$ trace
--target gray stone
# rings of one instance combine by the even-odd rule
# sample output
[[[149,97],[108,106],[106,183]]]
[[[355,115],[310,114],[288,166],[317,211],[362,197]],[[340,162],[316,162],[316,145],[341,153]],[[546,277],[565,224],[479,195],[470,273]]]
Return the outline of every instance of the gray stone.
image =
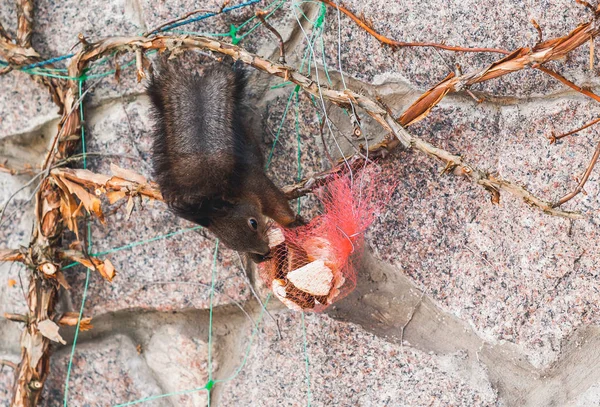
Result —
[[[444,165],[416,152],[401,149],[379,162],[384,175],[380,183],[398,187],[367,235],[367,247],[355,292],[326,311],[331,315],[305,315],[312,405],[590,405],[598,401],[598,277],[599,169],[594,169],[583,193],[563,207],[585,212],[585,219],[574,221],[549,216],[504,192],[498,206],[491,205],[486,190],[458,177],[439,175]],[[81,334],[70,384],[72,405],[117,404],[147,396],[203,387],[208,377],[208,312],[215,240],[192,231],[153,241],[145,241],[193,226],[171,215],[163,204],[144,202],[127,218],[124,207],[107,209],[107,225],[92,221],[92,250],[115,263],[118,274],[111,285],[92,273],[84,314],[94,316],[96,329]],[[597,145],[596,127],[550,145],[546,136],[577,128],[600,114],[595,103],[536,70],[528,69],[472,88],[486,99],[480,105],[464,93],[451,95],[407,131],[461,157],[482,169],[523,186],[552,202],[574,189]],[[274,325],[266,316],[251,344],[252,330],[235,305],[243,306],[254,319],[259,315],[236,254],[220,247],[216,263],[213,371],[216,379],[235,378],[216,385],[211,396],[213,405],[305,405],[308,398],[301,317],[270,301],[284,338],[277,341]],[[375,30],[397,40],[442,42],[451,45],[514,49],[535,44],[538,35],[528,19],[536,18],[548,40],[565,34],[591,17],[585,9],[569,0],[549,2],[505,1],[492,3],[412,1],[397,3],[349,1],[346,7],[372,20]],[[314,49],[319,68],[305,64],[313,80],[328,84],[321,48],[334,89],[346,86],[370,97],[381,95],[394,113],[399,114],[425,90],[439,82],[459,62],[465,72],[479,71],[502,55],[453,53],[425,48],[406,48],[394,51],[380,45],[342,14],[341,41],[343,80],[339,72],[337,12],[328,8],[324,21],[323,48],[318,37]],[[151,177],[148,102],[135,78],[134,66],[122,71],[120,85],[112,73],[99,83],[86,101],[85,124],[88,152],[90,169],[108,174],[111,162]],[[39,3],[34,43],[45,57],[66,54],[81,30],[91,41],[106,35],[136,34],[197,8],[217,9],[221,2],[142,2],[117,1],[94,5]],[[352,145],[380,140],[386,133],[361,112],[365,138],[346,140],[352,129],[347,113],[326,103],[335,139],[325,125],[324,143],[320,134],[321,102],[302,93],[290,103],[268,171],[278,186],[289,184],[298,177],[328,169],[325,147],[335,157],[354,152]],[[22,72],[0,77],[1,94],[0,153],[16,163],[39,163],[48,139],[56,131],[56,111],[47,94]],[[269,153],[294,86],[272,89],[284,81],[249,69],[250,122]],[[286,3],[270,21],[285,37],[287,64],[300,69],[312,23],[317,20],[321,5]],[[9,247],[27,243],[33,210],[24,203],[33,189],[17,195],[16,212],[0,230],[0,243]],[[587,44],[562,61],[547,64],[582,86],[599,83],[589,67]],[[19,284],[10,288],[8,280],[18,281],[18,267],[0,269],[0,312],[23,312],[25,303]],[[185,31],[223,33],[251,17],[256,5],[181,28]],[[46,393],[46,405],[61,404],[69,349],[58,347]],[[262,26],[247,37],[240,45],[272,60],[279,56],[274,36]],[[0,356],[18,358],[18,325],[0,322]],[[79,307],[85,273],[77,267],[65,272],[73,287],[68,296],[73,310]],[[155,405],[205,404],[206,393],[202,391],[154,401]],[[29,178],[0,177],[0,197],[4,198]],[[314,197],[301,199],[301,214],[309,217],[320,212]],[[0,8],[0,16],[14,31],[16,15],[13,5]],[[91,75],[113,70],[115,62],[94,63]],[[0,388],[13,376],[0,371]],[[132,59],[129,54],[118,57],[121,66]],[[68,341],[73,329],[60,330]],[[0,404],[9,396],[0,390]],[[297,127],[301,149],[299,165]]]
[[[14,379],[14,372],[9,366],[5,366],[0,368],[0,404],[8,406],[10,403],[12,396],[12,387]],[[9,355],[5,354],[0,351],[0,359],[8,360],[14,363],[18,363],[18,356],[13,354]]]
[[[180,392],[204,387],[209,380],[208,365],[208,346],[202,339],[186,334],[185,329],[180,326],[165,325],[159,328],[152,336],[144,352],[146,361],[148,365],[159,379],[163,389],[169,392]],[[177,405],[189,405],[199,406],[207,404],[207,390],[172,397],[173,403]],[[215,352],[212,356],[212,369],[218,369],[218,363],[214,362],[219,357]]]
[[[43,127],[50,121],[58,118],[58,108],[53,104],[49,93],[46,88],[34,82],[26,73],[12,71],[9,75],[0,75],[0,105],[2,109],[0,116],[0,139],[13,135],[34,132],[43,134],[47,137],[56,132],[56,128],[52,129]]]
[[[261,327],[257,336],[250,345],[246,339],[241,349],[242,354],[246,346],[250,347],[249,357],[239,375],[231,381],[217,385],[217,401],[219,405],[305,405],[310,398],[310,404],[315,406],[334,405],[462,405],[487,406],[495,404],[496,396],[483,371],[479,370],[480,382],[475,386],[461,371],[461,355],[442,357],[422,352],[407,346],[394,345],[364,331],[354,324],[336,322],[324,315],[310,313],[305,316],[307,353],[303,347],[303,322],[300,314],[287,311],[274,313],[281,324],[283,339],[277,341],[277,334],[270,323]],[[309,365],[310,390],[307,386],[306,357]]]
[[[16,34],[17,20],[16,6],[14,1],[10,0],[2,0],[0,3],[0,21],[5,29],[11,37],[11,38],[15,38]]]
[[[117,35],[133,35],[140,34],[145,30],[143,20],[137,2],[132,0],[121,0],[108,2],[84,3],[73,1],[62,1],[44,0],[35,3],[35,20],[33,36],[33,46],[40,54],[48,58],[58,57],[72,52],[72,47],[79,43],[78,34],[82,33],[88,41],[93,42],[103,37]]]
[[[101,341],[78,345],[73,362],[69,385],[68,401],[70,405],[79,405],[98,406],[115,405],[162,394],[163,392],[143,358],[136,349],[136,343],[126,336],[116,335]],[[56,353],[52,359],[51,368],[52,374],[46,384],[43,395],[42,406],[54,406],[63,404],[66,375],[70,352],[70,347],[64,347],[61,351]],[[164,400],[155,400],[144,403],[150,406],[166,406]]]

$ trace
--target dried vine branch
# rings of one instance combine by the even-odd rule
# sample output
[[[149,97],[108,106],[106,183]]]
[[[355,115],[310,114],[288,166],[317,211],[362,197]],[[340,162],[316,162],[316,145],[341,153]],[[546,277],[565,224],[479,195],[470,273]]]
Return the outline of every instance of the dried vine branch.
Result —
[[[521,48],[512,52],[501,49],[456,47],[435,43],[420,43],[400,42],[389,38],[376,32],[364,18],[360,18],[347,8],[330,0],[318,0],[329,6],[339,10],[345,14],[361,28],[378,40],[381,44],[393,47],[433,47],[451,51],[468,52],[494,52],[509,55],[503,59],[492,64],[484,70],[456,77],[452,72],[443,81],[425,93],[404,112],[399,121],[402,125],[407,126],[415,123],[425,117],[438,102],[449,93],[468,89],[471,85],[488,80],[529,67],[536,68],[573,89],[595,100],[600,102],[600,96],[578,86],[552,70],[542,66],[545,62],[562,58],[567,54],[587,41],[592,40],[599,33],[595,22],[600,15],[600,6],[593,11],[594,17],[591,22],[579,26],[566,36],[542,42],[542,30],[535,20],[531,21],[538,33],[539,42],[534,48]]]
[[[439,83],[419,97],[401,116],[398,120],[404,125],[410,125],[424,118],[448,93],[460,91],[474,84],[496,78],[530,67],[537,67],[546,62],[563,58],[572,51],[600,33],[600,26],[595,22],[599,14],[597,10],[593,21],[580,25],[565,36],[545,41],[532,48],[525,47],[516,50],[504,58],[481,70],[458,76],[451,74]]]
[[[17,0],[17,6],[18,20],[17,43],[15,44],[0,23],[0,56],[9,63],[9,68],[18,68],[43,61],[39,54],[31,47],[31,37],[33,26],[33,1],[29,0]],[[61,109],[64,103],[64,92],[67,82],[62,79],[44,76],[35,75],[31,77],[37,82],[46,87],[49,91],[54,103]],[[52,67],[52,65],[47,66]]]
[[[580,131],[592,126],[597,123],[600,122],[600,118],[597,118],[593,120],[574,130],[559,135],[555,135],[553,132],[550,136],[546,136],[549,138],[551,144],[555,143],[556,141],[560,139],[579,132]]]
[[[580,193],[584,191],[584,186],[588,179],[600,156],[600,141],[596,148],[593,156],[581,180],[573,191],[567,194],[561,198],[554,204],[553,203],[553,207],[558,207],[562,205],[570,200]]]
[[[396,48],[409,47],[429,47],[452,51],[467,52],[486,52],[506,54],[509,52],[501,49],[491,48],[476,48],[453,46],[438,43],[428,42],[403,42],[390,39],[376,32],[366,20],[358,17],[348,9],[340,3],[338,4],[330,0],[318,0],[329,6],[337,9],[346,15],[351,19],[359,26],[383,44]]]
[[[31,48],[31,41],[33,21],[33,1],[27,0],[17,0],[17,15],[18,19],[17,38],[17,44],[24,48]]]

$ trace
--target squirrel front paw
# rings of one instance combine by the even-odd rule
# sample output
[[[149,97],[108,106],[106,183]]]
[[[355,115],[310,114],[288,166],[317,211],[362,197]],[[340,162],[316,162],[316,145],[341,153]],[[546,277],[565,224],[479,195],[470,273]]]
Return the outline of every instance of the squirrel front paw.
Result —
[[[300,214],[296,215],[295,220],[291,223],[286,226],[289,228],[293,228],[306,225],[308,223]]]

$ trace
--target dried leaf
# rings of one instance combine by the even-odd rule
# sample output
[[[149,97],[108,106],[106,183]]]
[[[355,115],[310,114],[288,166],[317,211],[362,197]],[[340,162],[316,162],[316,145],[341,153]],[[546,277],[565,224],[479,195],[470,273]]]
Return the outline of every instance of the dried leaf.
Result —
[[[405,111],[399,119],[400,124],[404,126],[408,126],[417,122],[427,116],[432,109],[444,98],[446,94],[454,88],[454,83],[451,82],[455,75],[451,72],[447,77],[434,87],[423,94]]]
[[[59,319],[59,324],[65,326],[77,326],[79,318],[79,314],[75,312],[67,312],[61,316],[60,321]],[[86,331],[92,329],[93,327],[91,324],[92,318],[88,317],[82,317],[79,327],[80,331]]]
[[[65,345],[66,343],[59,333],[59,326],[51,320],[48,319],[38,322],[37,326],[40,333],[45,337],[55,342],[58,342]]]
[[[52,173],[64,179],[65,178],[77,183],[91,183],[96,185],[96,186],[100,185],[104,186],[109,181],[110,177],[106,175],[102,174],[97,174],[88,170],[82,169],[61,169],[57,170],[53,170]]]
[[[66,280],[65,276],[64,275],[61,271],[58,271],[55,275],[56,279],[58,282],[64,289],[69,290],[70,288],[70,286]]]
[[[133,171],[128,169],[124,169],[116,165],[111,163],[111,172],[117,177],[143,185],[145,185],[148,183],[147,179],[143,176]]]
[[[106,195],[111,205],[115,203],[126,196],[127,192],[123,190],[119,190],[115,191],[109,191]]]
[[[114,265],[107,258],[104,262],[104,266],[102,269],[101,273],[105,279],[109,280],[107,281],[112,281],[116,273],[115,270]]]
[[[29,331],[25,331],[22,339],[21,346],[26,349],[29,356],[30,366],[36,366],[43,355],[43,337],[40,332],[36,331],[34,335],[32,336]]]
[[[94,214],[104,223],[104,217],[101,208],[101,202],[99,198],[85,190],[82,186],[71,181],[65,178],[61,178],[71,193],[73,193],[80,199],[84,206],[90,214]]]
[[[133,197],[130,196],[127,204],[126,211],[126,220],[129,220],[135,206],[134,203]]]
[[[42,234],[47,237],[53,235],[56,229],[59,210],[53,210],[44,214],[42,218],[41,226]]]
[[[116,274],[115,269],[111,262],[108,260],[103,261],[95,257],[87,258],[82,253],[71,250],[67,250],[63,252],[62,256],[79,263],[91,270],[97,270],[102,276],[104,278],[110,282]]]

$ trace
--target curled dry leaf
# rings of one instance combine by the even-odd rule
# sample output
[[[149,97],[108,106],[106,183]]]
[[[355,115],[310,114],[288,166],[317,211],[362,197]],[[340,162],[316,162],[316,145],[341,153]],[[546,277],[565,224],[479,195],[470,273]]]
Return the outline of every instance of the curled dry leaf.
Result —
[[[0,249],[0,261],[7,261],[5,262],[14,261],[24,261],[25,257],[23,253],[19,250],[4,249]]]
[[[69,290],[70,288],[70,286],[67,281],[64,275],[61,271],[58,271],[55,275],[55,277],[58,282],[65,290]]]
[[[64,345],[66,344],[66,342],[59,333],[59,326],[51,320],[47,319],[37,323],[38,330],[43,336],[55,342],[58,342]]]
[[[128,169],[124,169],[116,165],[111,163],[110,168],[113,175],[120,178],[137,183],[141,185],[145,185],[148,184],[147,179],[143,176],[133,171]]]
[[[71,250],[67,250],[62,254],[69,259],[79,263],[91,270],[97,270],[102,276],[111,283],[116,274],[115,268],[111,262],[107,259],[103,261],[99,259],[94,257],[86,258],[84,254],[76,251]]]
[[[126,209],[126,220],[129,220],[135,206],[134,203],[133,197],[131,196],[129,196]]]
[[[58,323],[64,326],[77,326],[79,318],[79,314],[75,312],[67,312],[61,316]],[[93,327],[91,324],[92,318],[88,317],[82,317],[79,327],[80,331],[86,331],[92,329]]]
[[[123,198],[127,195],[126,191],[122,190],[118,190],[116,191],[107,191],[106,195],[111,205],[117,202]]]
[[[37,365],[43,354],[43,338],[42,334],[38,330],[32,335],[27,329],[22,336],[21,345],[27,352],[29,356],[31,366],[37,366]]]
[[[66,186],[70,192],[74,194],[80,199],[84,206],[90,214],[94,214],[104,223],[104,216],[102,212],[100,199],[96,196],[88,191],[80,185],[65,178],[61,178],[61,180]]]
[[[54,169],[51,173],[63,178],[68,179],[79,184],[84,184],[92,186],[102,185],[106,185],[111,177],[103,174],[98,174],[88,170],[84,169]]]
[[[54,231],[54,227],[60,214],[59,209],[61,205],[59,192],[55,191],[51,191],[42,197],[41,214],[41,230],[44,236],[50,236]]]

